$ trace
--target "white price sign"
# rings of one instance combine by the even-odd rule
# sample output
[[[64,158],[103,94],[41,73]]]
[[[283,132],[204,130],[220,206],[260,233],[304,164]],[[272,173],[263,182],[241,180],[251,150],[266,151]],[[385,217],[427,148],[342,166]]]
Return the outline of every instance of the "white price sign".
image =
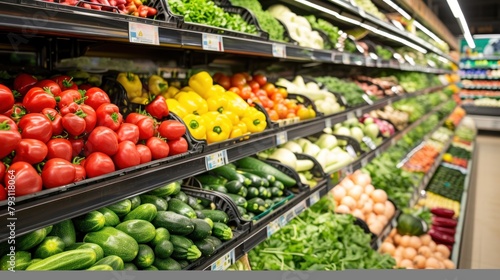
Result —
[[[356,117],[355,113],[351,111],[352,112],[348,112],[347,115],[347,119],[351,119]]]
[[[303,212],[307,207],[306,203],[307,202],[303,201],[298,204],[298,205],[293,208],[293,210],[296,216],[297,216]]]
[[[222,36],[214,34],[209,34],[203,33],[202,36],[202,46],[203,50],[215,51],[222,52],[224,51],[223,43],[223,39]]]
[[[316,192],[310,196],[310,203],[311,207],[313,205],[320,200],[320,195],[318,190],[317,192]]]
[[[361,163],[361,164],[363,167],[367,165],[368,164],[368,160],[365,156],[365,158],[362,158]]]
[[[211,170],[225,165],[229,163],[227,154],[227,150],[223,150],[206,156],[205,158],[206,170]]]
[[[215,262],[211,265],[211,270],[214,271],[221,271],[225,270],[230,266],[235,263],[235,254],[234,249],[232,250],[220,258]]]
[[[282,58],[286,58],[286,46],[281,44],[273,44],[272,47],[272,52],[274,57]]]
[[[129,22],[129,41],[132,43],[146,44],[153,45],[159,45],[159,37],[158,26],[151,25],[134,22]]]
[[[325,119],[325,128],[331,128],[332,126],[332,120],[330,118],[326,118],[328,119]]]
[[[285,131],[281,132],[280,132],[276,135],[276,139],[277,145],[281,145],[286,143],[288,141],[287,132]]]
[[[267,226],[267,235],[268,239],[270,237],[276,232],[280,229],[280,225],[278,219],[274,221],[271,221]]]

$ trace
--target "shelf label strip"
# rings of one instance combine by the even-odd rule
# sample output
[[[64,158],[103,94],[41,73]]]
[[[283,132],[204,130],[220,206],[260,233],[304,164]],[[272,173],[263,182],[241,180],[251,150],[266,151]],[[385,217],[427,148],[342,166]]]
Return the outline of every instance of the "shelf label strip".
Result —
[[[309,199],[310,203],[310,206],[314,205],[314,204],[320,200],[320,195],[319,191],[317,191],[311,195]]]
[[[134,22],[129,22],[129,41],[132,43],[144,44],[155,45],[160,45],[159,39],[159,35],[158,26],[151,25]]]
[[[235,263],[235,254],[234,249],[232,250],[220,258],[211,265],[211,270],[214,271],[221,271],[225,270],[230,266]]]
[[[205,159],[206,170],[208,171],[224,165],[228,164],[229,162],[227,154],[227,150],[221,150],[223,151],[216,152],[212,154],[206,156]]]
[[[202,36],[202,46],[203,50],[215,51],[222,52],[224,51],[223,40],[222,36],[214,34],[209,34],[203,33]]]
[[[286,143],[288,140],[287,131],[282,131],[284,132],[279,132],[276,136],[276,141],[277,145],[281,145]]]
[[[272,52],[274,57],[282,58],[286,58],[286,45],[278,44],[273,44],[272,47]]]

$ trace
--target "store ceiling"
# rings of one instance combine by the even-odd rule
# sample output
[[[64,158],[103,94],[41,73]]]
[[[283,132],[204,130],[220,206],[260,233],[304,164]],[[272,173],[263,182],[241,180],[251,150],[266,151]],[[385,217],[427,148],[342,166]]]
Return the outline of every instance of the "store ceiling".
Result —
[[[500,0],[458,0],[472,34],[500,34]],[[456,19],[454,18],[446,0],[424,0],[424,1],[450,30],[454,36],[461,36],[462,32]]]

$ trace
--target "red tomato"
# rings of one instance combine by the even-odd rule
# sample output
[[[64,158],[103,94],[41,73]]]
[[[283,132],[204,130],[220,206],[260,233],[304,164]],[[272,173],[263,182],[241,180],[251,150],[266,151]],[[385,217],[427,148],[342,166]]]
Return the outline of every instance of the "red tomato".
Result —
[[[253,77],[247,72],[241,72],[243,73],[239,73],[243,75],[247,83],[253,80]]]
[[[65,107],[60,109],[60,114],[63,116],[69,113],[75,113],[80,109],[80,105],[79,105],[75,102],[74,102]]]
[[[84,180],[86,177],[86,171],[84,167],[80,164],[73,164],[73,165],[75,169],[75,178],[74,182],[76,182]]]
[[[47,161],[44,166],[41,175],[43,182],[43,186],[48,189],[63,186],[74,182],[75,180],[76,171],[74,165],[70,162],[64,159],[59,158],[55,158]]]
[[[4,178],[4,184],[8,190],[14,190],[15,196],[21,196],[41,191],[42,189],[42,179],[35,169],[32,165],[26,162],[14,162],[8,169]]]
[[[186,139],[182,138],[182,137],[176,140],[170,140],[167,142],[170,150],[169,155],[174,155],[186,153],[188,149],[188,144],[186,140]]]
[[[135,146],[140,155],[140,162],[141,164],[149,162],[152,160],[152,154],[150,149],[145,145],[139,144]]]
[[[125,122],[127,123],[136,124],[141,120],[145,118],[147,118],[147,116],[142,114],[136,113],[130,113],[126,118]]]
[[[23,99],[23,104],[26,109],[31,113],[40,113],[43,109],[48,108],[54,109],[57,104],[54,96],[48,93],[41,88],[37,87],[32,87],[26,94]]]
[[[161,139],[157,137],[152,137],[147,140],[146,145],[151,151],[152,155],[152,157],[154,160],[168,157],[169,153],[169,146],[166,142]]]
[[[22,73],[17,76],[16,77],[13,84],[13,89],[20,93],[22,97],[23,96],[37,83],[37,79],[33,76],[28,74]]]
[[[113,160],[117,169],[122,169],[135,166],[141,164],[141,156],[137,149],[135,143],[127,140],[119,143],[117,153],[113,156]]]
[[[248,83],[247,82],[244,75],[240,74],[236,74],[231,77],[231,86],[236,87],[241,87]]]
[[[274,110],[278,113],[280,119],[284,119],[286,118],[288,113],[288,108],[283,104],[279,103],[274,106]]]
[[[105,126],[113,130],[114,131],[118,130],[123,121],[123,117],[119,111],[119,107],[115,105],[110,103],[105,103],[107,104],[103,104],[96,110],[97,118],[97,125],[100,126]]]
[[[158,128],[158,131],[160,135],[168,140],[175,140],[180,138],[185,135],[186,129],[185,125],[178,121],[174,120],[167,120],[162,122]]]
[[[7,192],[2,184],[0,184],[0,201],[8,199],[7,198]]]
[[[42,111],[42,112],[49,120],[51,122],[52,128],[52,135],[59,135],[61,134],[63,130],[62,121],[62,117],[57,110],[48,108],[47,108]]]
[[[231,79],[228,77],[224,75],[223,75],[218,79],[217,83],[225,89],[228,90],[231,86]]]
[[[263,91],[264,89],[268,95],[268,96],[276,92],[277,91],[276,87],[272,84],[270,83],[268,83],[262,87]]]
[[[111,103],[110,99],[107,93],[105,92],[101,89],[97,87],[93,87],[87,90],[86,89],[85,95],[86,99],[84,102],[85,104],[90,106],[91,107],[95,110],[97,110],[100,105],[107,103]]]
[[[110,156],[113,156],[118,150],[118,136],[114,131],[107,127],[102,126],[98,126],[92,131],[88,137],[87,141],[85,144],[85,153],[88,154],[96,152],[100,152]]]
[[[230,91],[239,95],[241,94],[241,92],[239,88],[237,87],[232,87],[227,91]]]
[[[272,121],[276,121],[280,119],[278,113],[273,109],[271,109],[268,111],[269,117]]]
[[[71,144],[73,153],[72,152],[72,157],[77,157],[82,151],[84,147],[84,140],[80,138],[78,139],[69,139],[69,140]]]
[[[21,140],[21,134],[19,133],[18,128],[14,121],[8,117],[1,115],[0,116],[0,159],[1,159],[10,154],[17,146]]]
[[[86,178],[92,178],[107,174],[115,171],[115,166],[112,159],[107,155],[103,153],[99,152],[94,152],[89,155],[85,160],[83,164],[86,174]]]
[[[253,81],[255,81],[262,87],[267,83],[267,79],[264,75],[260,74],[257,74],[253,76]]]
[[[11,109],[15,102],[14,95],[11,90],[7,87],[3,85],[0,84],[0,113],[4,113]]]
[[[76,114],[72,113],[65,114],[62,118],[62,125],[65,130],[72,136],[78,136],[82,134],[86,131],[86,124],[83,111],[79,110]]]
[[[71,161],[73,157],[73,150],[71,142],[69,140],[60,138],[56,138],[48,141],[47,144],[48,153],[47,154],[47,159],[59,158],[64,159],[68,161]]]
[[[19,122],[18,126],[21,131],[22,138],[29,139],[37,139],[45,143],[52,137],[52,125],[49,119],[44,115],[40,113],[31,113],[22,117]]]
[[[213,75],[213,80],[216,84],[220,78],[221,77],[225,75],[219,72],[218,72]]]
[[[135,145],[138,142],[140,133],[137,125],[130,123],[123,123],[120,127],[117,132],[118,139],[119,143],[127,140],[133,142]]]
[[[89,133],[95,128],[97,120],[96,113],[94,109],[91,106],[83,104],[84,105],[80,105],[80,108],[83,112],[85,116],[83,117],[86,123],[85,130],[84,132],[88,134]]]
[[[260,84],[259,86],[258,82],[254,81],[250,81],[249,83],[248,81],[248,85],[251,87],[252,91],[252,92],[256,93],[255,92],[260,89]]]
[[[254,94],[258,97],[262,97],[262,96],[266,97],[268,96],[266,91],[262,89],[259,90]]]
[[[137,127],[138,125],[140,136],[139,134],[139,139],[142,140],[146,140],[154,136],[156,128],[155,125],[153,118],[147,117],[137,122]]]
[[[154,100],[149,103],[145,108],[146,110],[150,115],[158,120],[161,120],[169,115],[169,110],[164,97],[160,95],[157,95]]]
[[[22,139],[15,149],[16,154],[13,161],[16,162],[26,162],[32,164],[36,164],[42,162],[46,157],[48,153],[48,149],[45,143],[39,140],[33,139]]]
[[[47,92],[51,94],[56,97],[60,96],[62,91],[61,90],[60,86],[55,82],[51,80],[47,79],[37,82],[34,86],[37,87],[44,89]]]
[[[69,76],[63,75],[59,75],[52,78],[52,80],[56,82],[60,87],[62,91],[68,90],[69,89],[78,90],[78,86],[73,82],[73,78]]]
[[[0,182],[3,182],[3,178],[5,174],[6,168],[5,164],[4,163],[0,161]]]

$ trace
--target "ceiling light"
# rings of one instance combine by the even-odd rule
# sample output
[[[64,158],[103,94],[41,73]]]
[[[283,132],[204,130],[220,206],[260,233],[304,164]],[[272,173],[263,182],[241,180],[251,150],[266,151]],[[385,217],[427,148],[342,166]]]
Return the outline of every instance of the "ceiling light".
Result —
[[[408,20],[411,20],[411,16],[405,11],[396,4],[390,0],[383,0],[384,2],[390,6],[395,10],[401,14],[402,16]]]
[[[469,48],[474,49],[476,46],[471,34],[463,13],[457,0],[447,0],[448,3],[453,14],[456,19],[458,19],[459,24],[463,32],[464,37],[469,47]]]

